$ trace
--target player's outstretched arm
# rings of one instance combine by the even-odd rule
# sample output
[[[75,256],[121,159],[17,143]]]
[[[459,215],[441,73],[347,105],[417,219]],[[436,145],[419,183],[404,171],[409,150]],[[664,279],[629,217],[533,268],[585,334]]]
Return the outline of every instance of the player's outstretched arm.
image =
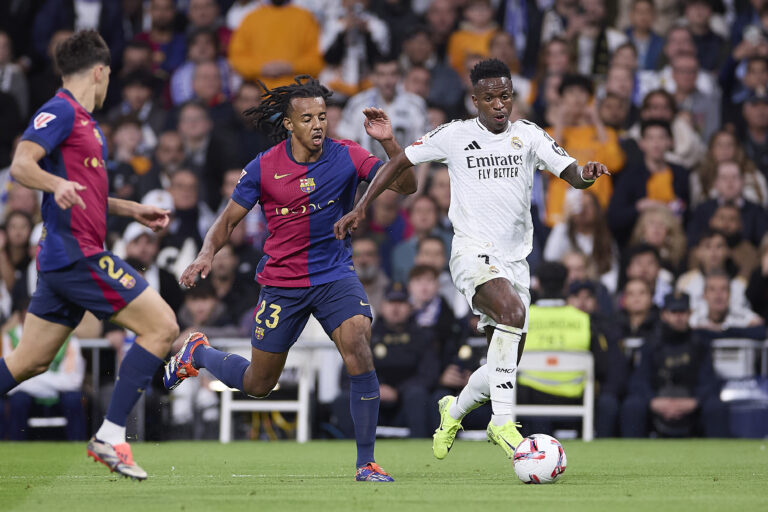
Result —
[[[334,232],[337,239],[344,239],[348,232],[356,230],[360,222],[365,219],[365,213],[374,199],[391,186],[393,182],[399,178],[403,172],[412,167],[413,164],[407,158],[404,151],[400,151],[379,169],[366,191],[352,211],[341,218],[334,226]]]
[[[369,107],[362,110],[365,117],[364,126],[367,134],[379,142],[390,159],[402,151],[402,149],[395,139],[390,120],[384,110],[373,107]],[[418,187],[417,179],[413,170],[407,170],[391,183],[388,189],[404,195],[409,195],[415,193]]]
[[[180,279],[180,284],[190,288],[195,286],[198,276],[204,279],[209,275],[214,256],[225,244],[229,239],[233,230],[246,215],[248,210],[230,199],[224,211],[220,214],[206,234],[201,250],[196,258],[184,271]]]
[[[85,209],[85,204],[78,192],[86,189],[86,187],[76,182],[66,180],[48,172],[41,168],[38,163],[47,153],[41,145],[31,141],[25,140],[18,144],[10,169],[10,173],[14,180],[29,188],[52,193],[58,206],[63,209],[68,209],[75,205]]]
[[[133,201],[110,197],[108,200],[108,210],[109,214],[119,216],[129,217],[150,228],[154,231],[159,231],[167,226],[170,220],[169,215],[170,211],[154,206],[141,204]]]
[[[599,176],[611,174],[606,167],[606,166],[598,162],[588,162],[585,166],[581,167],[574,163],[570,165],[560,174],[560,178],[568,182],[573,187],[579,189],[585,189],[591,186]]]

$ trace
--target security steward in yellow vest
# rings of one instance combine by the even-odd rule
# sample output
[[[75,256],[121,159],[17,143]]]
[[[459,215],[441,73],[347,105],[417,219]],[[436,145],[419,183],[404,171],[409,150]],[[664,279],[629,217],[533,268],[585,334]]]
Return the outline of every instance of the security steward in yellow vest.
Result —
[[[616,436],[620,397],[623,391],[626,369],[626,362],[619,348],[617,338],[610,333],[600,332],[593,323],[589,314],[567,304],[563,298],[567,270],[561,263],[545,262],[539,265],[537,275],[539,286],[539,298],[529,309],[529,329],[526,341],[526,351],[547,351],[592,352],[595,361],[596,417],[595,424],[598,438]],[[581,404],[585,385],[585,376],[583,372],[533,371],[520,370],[517,379],[518,390],[517,399],[519,403],[554,405]],[[552,432],[553,422],[548,418],[536,418],[524,424],[533,432]],[[580,422],[568,422],[568,426],[580,426]]]

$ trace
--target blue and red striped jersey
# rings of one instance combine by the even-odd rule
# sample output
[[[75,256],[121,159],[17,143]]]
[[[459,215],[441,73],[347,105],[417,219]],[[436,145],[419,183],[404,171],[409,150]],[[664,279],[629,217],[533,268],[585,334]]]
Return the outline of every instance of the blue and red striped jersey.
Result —
[[[104,251],[108,205],[108,182],[106,166],[107,152],[102,131],[90,113],[77,102],[69,91],[61,89],[38,110],[21,138],[36,143],[45,149],[46,155],[39,163],[44,170],[65,179],[77,182],[87,188],[78,193],[86,205],[85,211],[77,205],[64,211],[56,204],[53,193],[44,193],[42,207],[44,227],[37,251],[37,268],[42,271],[49,271],[68,266],[80,259]]]
[[[232,195],[232,200],[250,211],[259,201],[266,217],[269,234],[264,246],[265,256],[258,265],[256,277],[259,284],[283,287],[305,287],[322,284],[356,275],[352,264],[350,240],[336,240],[333,230],[334,223],[352,209],[359,181],[371,181],[383,162],[352,141],[326,138],[323,145],[323,153],[315,163],[298,163],[293,159],[289,138],[257,156],[246,166]]]

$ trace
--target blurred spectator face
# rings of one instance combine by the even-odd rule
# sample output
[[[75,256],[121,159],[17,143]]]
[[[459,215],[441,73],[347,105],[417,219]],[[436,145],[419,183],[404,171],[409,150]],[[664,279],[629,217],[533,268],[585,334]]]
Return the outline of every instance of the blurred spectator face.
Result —
[[[198,105],[192,104],[188,104],[181,108],[177,129],[183,140],[199,140],[204,138],[210,133],[211,127],[211,122],[206,110]]]
[[[419,245],[416,257],[414,259],[414,263],[418,265],[425,265],[435,268],[438,272],[442,272],[446,265],[445,247],[439,239],[424,239]]]
[[[649,126],[644,131],[639,143],[639,145],[646,158],[652,161],[660,161],[664,159],[664,155],[672,148],[672,140],[665,128],[658,126]]]
[[[209,102],[222,94],[222,87],[220,71],[217,64],[213,61],[198,63],[195,67],[193,79],[193,89],[195,96],[205,102]]]
[[[709,29],[710,18],[712,14],[712,10],[710,6],[707,2],[700,0],[688,2],[685,8],[684,15],[691,29],[698,33]]]
[[[404,324],[410,316],[411,312],[411,305],[405,301],[392,301],[386,300],[382,302],[380,314],[386,323],[391,326],[398,326]]]
[[[26,213],[31,216],[34,216],[38,208],[38,204],[36,192],[19,184],[14,182],[9,192],[6,207],[7,211],[19,210]]]
[[[6,32],[0,30],[0,65],[4,65],[10,62],[12,58],[11,43],[10,39]]]
[[[29,241],[32,229],[31,220],[25,214],[17,212],[11,212],[7,218],[5,227],[7,238],[7,242],[9,246],[17,248],[25,248],[29,246]]]
[[[399,67],[397,62],[380,62],[375,65],[372,76],[372,82],[382,96],[387,102],[392,101],[396,93],[396,87],[401,77]]]
[[[599,206],[596,198],[593,194],[585,193],[578,193],[570,205],[568,199],[566,205],[567,215],[575,228],[579,231],[586,231],[593,228],[597,217]]]
[[[659,212],[650,210],[643,215],[642,234],[643,241],[657,248],[662,248],[666,241],[669,231],[663,215]]]
[[[719,198],[724,201],[735,201],[741,198],[743,192],[744,184],[743,176],[737,163],[729,161],[727,162],[721,162],[718,166],[714,187],[717,192]]]
[[[396,192],[389,190],[385,190],[374,202],[373,206],[372,219],[378,226],[390,226],[397,218],[399,211],[399,196]]]
[[[471,81],[471,71],[479,62],[483,60],[482,56],[475,54],[471,53],[465,56],[463,73],[460,77],[464,86],[466,91],[472,91],[474,87]]]
[[[131,110],[135,112],[141,109],[144,105],[152,97],[152,89],[139,83],[133,83],[131,84],[127,84],[123,89],[123,98]]]
[[[167,171],[173,171],[177,169],[182,165],[185,155],[182,140],[178,133],[174,132],[165,132],[160,135],[157,146],[155,150],[155,159],[162,168]]]
[[[62,29],[55,32],[51,38],[47,49],[48,55],[52,60],[55,54],[55,50],[59,43],[67,39],[75,33],[70,30],[66,29]]]
[[[655,18],[655,11],[653,1],[637,1],[634,2],[630,12],[630,23],[637,31],[644,32],[650,31]]]
[[[603,0],[581,0],[581,4],[583,8],[586,20],[592,25],[600,25],[605,15],[605,8]]]
[[[567,282],[568,284],[574,281],[584,281],[589,279],[587,271],[587,260],[585,254],[578,252],[567,252],[562,258],[561,262],[568,269]]]
[[[442,38],[452,31],[456,22],[457,15],[452,0],[433,0],[428,9],[426,15],[426,19],[430,28],[435,35]]]
[[[242,173],[242,169],[228,169],[224,174],[220,191],[223,198],[230,198],[239,180]]]
[[[746,71],[742,81],[745,87],[749,89],[765,88],[768,83],[768,62],[764,59],[754,59],[749,61],[748,60]]]
[[[738,208],[732,205],[721,205],[715,212],[709,223],[709,227],[723,233],[726,237],[728,242],[732,240],[737,242],[742,239],[743,231],[741,216]],[[736,244],[728,243],[731,247]]]
[[[373,281],[379,273],[379,267],[380,263],[379,258],[378,248],[374,241],[369,239],[357,239],[352,241],[352,254],[353,264],[358,277],[363,283],[368,283]]]
[[[154,262],[159,249],[159,244],[156,236],[145,233],[130,241],[126,245],[126,256],[130,258],[134,258],[138,260],[146,267],[150,267]]]
[[[586,313],[591,314],[597,310],[597,302],[593,292],[587,289],[582,289],[574,294],[570,294],[567,298],[567,304],[568,304]]]
[[[440,206],[441,210],[447,212],[450,204],[450,180],[447,167],[441,167],[433,173],[428,193],[437,203]]]
[[[673,61],[677,56],[685,54],[695,54],[696,48],[691,34],[685,27],[674,27],[669,31],[664,49],[664,53],[669,61]]]
[[[433,274],[429,273],[425,273],[409,279],[408,288],[409,296],[417,308],[422,307],[430,302],[438,295],[439,287],[439,282]]]
[[[403,43],[403,52],[412,65],[424,65],[428,59],[432,56],[434,49],[433,45],[426,32],[418,32]]]
[[[415,232],[421,234],[428,233],[437,226],[438,216],[438,212],[435,204],[432,199],[423,196],[416,199],[411,206],[410,217],[410,222]]]
[[[151,24],[153,29],[161,31],[167,31],[172,30],[175,16],[175,9],[174,0],[151,0],[150,9]]]
[[[124,75],[130,72],[141,69],[151,69],[152,61],[152,52],[150,47],[138,46],[127,46],[123,53],[123,66],[121,72]]]
[[[626,44],[619,47],[614,53],[611,62],[611,66],[623,67],[634,73],[638,67],[637,52],[630,44]]]
[[[424,67],[412,67],[406,74],[403,85],[405,91],[415,94],[425,99],[427,98],[430,88],[430,73]]]
[[[215,60],[217,51],[216,48],[215,34],[212,32],[198,32],[190,42],[187,55],[189,60],[195,63],[198,63]]]
[[[641,113],[641,117],[643,120],[654,119],[664,120],[668,122],[672,121],[674,113],[674,109],[666,95],[661,93],[656,93],[651,95],[646,99],[646,103]]]
[[[589,92],[578,86],[567,87],[562,93],[561,98],[561,105],[564,111],[568,115],[576,118],[581,117],[589,105],[590,97]]]
[[[489,49],[491,58],[495,58],[505,63],[512,68],[517,66],[517,57],[513,39],[509,33],[502,31],[497,31],[491,39]]]
[[[214,296],[198,297],[186,296],[184,304],[191,314],[194,325],[201,326],[206,324],[211,317],[213,311],[218,303],[218,299]]]
[[[218,6],[215,0],[190,0],[188,8],[187,17],[191,25],[195,27],[208,27],[214,24],[218,16]]]
[[[254,84],[244,82],[233,99],[233,107],[239,116],[250,125],[251,121],[244,117],[244,111],[258,106],[261,102],[261,95],[262,91]]]
[[[189,210],[197,207],[198,197],[198,180],[194,173],[186,170],[179,170],[171,175],[169,191],[173,199],[175,210]]]
[[[672,77],[675,82],[677,91],[683,93],[692,93],[695,89],[697,76],[699,71],[698,62],[695,56],[691,54],[684,54],[676,57],[672,60]]]
[[[722,131],[714,135],[711,144],[711,150],[712,156],[717,163],[734,160],[736,158],[737,148],[737,142],[734,136],[730,132]]]
[[[211,268],[212,273],[220,279],[228,279],[234,277],[236,269],[239,263],[238,258],[230,244],[225,244],[214,257]]]
[[[547,107],[552,106],[559,105],[561,101],[561,98],[559,94],[559,88],[562,81],[562,75],[558,74],[550,74],[545,77],[544,92],[544,97]]]
[[[748,127],[751,129],[760,130],[768,129],[768,102],[761,100],[745,101],[742,108],[743,115]]]
[[[615,95],[611,94],[602,99],[599,106],[599,116],[603,123],[608,126],[618,130],[622,128],[626,122],[629,111],[629,102]]]
[[[652,298],[651,291],[646,283],[641,280],[635,279],[629,281],[625,287],[623,299],[624,308],[627,313],[632,314],[644,313],[650,310],[652,303]]]
[[[445,111],[438,107],[432,106],[427,108],[427,117],[430,128],[428,129],[432,130],[443,124],[447,121],[447,117]]]
[[[633,256],[627,267],[626,274],[629,279],[639,279],[645,281],[651,288],[655,287],[660,269],[660,265],[655,255],[649,252],[645,252]]]
[[[337,131],[340,122],[342,118],[343,110],[339,105],[329,105],[326,109],[327,131],[328,136],[332,138],[336,139],[340,138]]]
[[[634,87],[634,77],[632,71],[626,68],[615,66],[613,66],[609,69],[605,87],[607,92],[615,94],[622,98],[631,99]]]
[[[708,306],[708,314],[710,318],[717,319],[721,319],[725,317],[729,309],[730,293],[730,281],[728,277],[723,275],[713,275],[706,278],[704,290],[704,298]]]
[[[701,266],[704,273],[706,274],[714,270],[719,270],[724,268],[729,252],[726,240],[721,234],[714,234],[706,238],[702,238],[699,243],[696,250],[697,258]]]
[[[487,0],[469,0],[466,5],[463,15],[464,19],[476,27],[485,27],[491,22],[493,15],[493,11],[489,1]]]
[[[567,73],[570,63],[569,50],[567,44],[561,40],[553,40],[546,46],[546,55],[545,59],[546,63],[546,71],[549,73],[561,75]]]
[[[666,324],[673,330],[679,332],[685,332],[689,330],[690,311],[676,311],[662,310],[661,317],[662,321]]]
[[[115,144],[119,151],[128,154],[135,155],[138,147],[142,139],[141,127],[137,123],[129,122],[125,122],[117,126],[115,130],[113,139]]]

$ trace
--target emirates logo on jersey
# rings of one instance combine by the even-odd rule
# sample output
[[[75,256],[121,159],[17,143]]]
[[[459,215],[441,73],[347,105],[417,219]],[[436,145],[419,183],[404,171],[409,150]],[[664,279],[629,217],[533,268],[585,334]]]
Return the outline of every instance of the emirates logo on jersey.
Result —
[[[314,180],[314,178],[304,178],[299,181],[300,190],[306,193],[310,193],[314,191],[316,187]]]

